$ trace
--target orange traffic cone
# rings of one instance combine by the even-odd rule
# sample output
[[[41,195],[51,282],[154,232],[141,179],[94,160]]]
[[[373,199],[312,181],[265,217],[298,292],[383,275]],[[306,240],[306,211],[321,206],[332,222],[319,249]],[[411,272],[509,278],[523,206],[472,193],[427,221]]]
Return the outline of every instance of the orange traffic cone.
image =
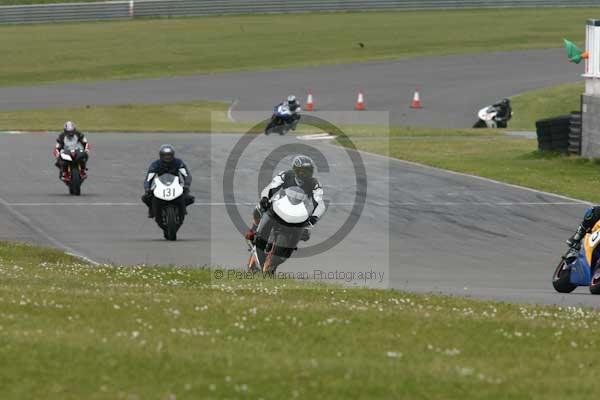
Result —
[[[355,110],[365,110],[365,105],[364,96],[362,91],[359,91],[358,94],[357,101],[355,106]]]
[[[309,89],[308,94],[308,95],[305,107],[306,111],[313,111],[314,109],[314,104],[312,92]]]
[[[422,108],[421,102],[420,99],[420,95],[418,89],[417,89],[414,94],[412,102],[410,107],[414,109],[418,109]]]

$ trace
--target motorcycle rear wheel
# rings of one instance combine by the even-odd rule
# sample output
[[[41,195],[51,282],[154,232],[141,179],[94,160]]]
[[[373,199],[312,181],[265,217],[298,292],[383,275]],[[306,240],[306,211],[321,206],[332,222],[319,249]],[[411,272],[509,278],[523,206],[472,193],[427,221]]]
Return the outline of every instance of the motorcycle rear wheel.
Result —
[[[569,293],[573,291],[577,286],[570,282],[570,269],[565,269],[565,260],[561,259],[560,263],[559,263],[554,272],[552,283],[555,290],[560,293]]]

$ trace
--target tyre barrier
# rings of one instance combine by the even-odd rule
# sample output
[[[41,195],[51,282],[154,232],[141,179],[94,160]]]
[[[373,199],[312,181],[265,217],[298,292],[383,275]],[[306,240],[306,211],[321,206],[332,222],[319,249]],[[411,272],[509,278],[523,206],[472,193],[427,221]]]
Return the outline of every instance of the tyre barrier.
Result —
[[[570,145],[571,114],[566,116],[562,116],[536,121],[536,128],[539,151],[551,151],[563,153],[568,153]]]
[[[576,111],[571,113],[570,124],[568,153],[575,155],[581,155],[582,124],[582,116],[580,112]]]

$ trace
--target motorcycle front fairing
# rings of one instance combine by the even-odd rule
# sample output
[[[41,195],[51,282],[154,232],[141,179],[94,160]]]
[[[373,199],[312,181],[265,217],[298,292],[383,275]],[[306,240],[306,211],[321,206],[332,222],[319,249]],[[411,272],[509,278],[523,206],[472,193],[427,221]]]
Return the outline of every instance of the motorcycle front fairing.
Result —
[[[172,201],[177,199],[182,195],[184,190],[182,185],[180,177],[170,174],[163,174],[154,178],[152,184],[152,190],[155,198],[165,201]]]
[[[569,266],[570,270],[570,280],[572,284],[580,286],[589,286],[591,279],[591,269],[585,255],[585,250],[581,249],[577,257],[573,260]]]
[[[314,210],[314,206],[308,197],[300,187],[293,186],[285,189],[281,189],[273,198],[272,203],[272,208],[278,218],[283,222],[291,226],[298,225],[304,225]]]

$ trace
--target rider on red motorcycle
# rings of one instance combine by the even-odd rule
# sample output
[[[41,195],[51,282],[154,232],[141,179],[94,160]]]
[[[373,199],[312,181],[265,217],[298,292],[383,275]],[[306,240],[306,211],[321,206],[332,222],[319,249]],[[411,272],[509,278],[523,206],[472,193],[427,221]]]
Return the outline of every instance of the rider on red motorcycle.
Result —
[[[75,124],[68,120],[64,125],[63,132],[58,136],[56,145],[53,151],[53,154],[56,159],[55,165],[59,170],[59,179],[64,180],[65,168],[65,163],[60,156],[60,152],[65,148],[74,148],[80,145],[85,152],[85,154],[82,165],[82,178],[85,178],[87,167],[87,161],[89,157],[90,146],[84,134],[78,130]]]

